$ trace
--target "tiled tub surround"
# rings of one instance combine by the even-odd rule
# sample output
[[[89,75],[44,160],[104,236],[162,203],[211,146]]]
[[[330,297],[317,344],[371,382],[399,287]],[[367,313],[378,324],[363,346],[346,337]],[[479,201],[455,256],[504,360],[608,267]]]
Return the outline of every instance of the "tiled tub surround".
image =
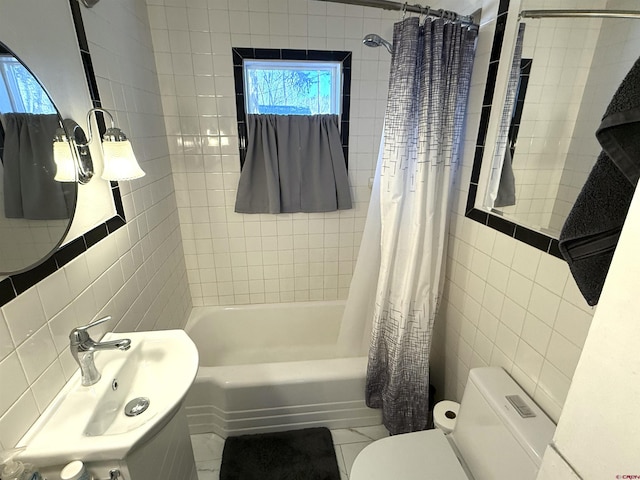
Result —
[[[147,175],[140,180],[120,183],[127,224],[93,246],[57,271],[2,307],[0,319],[0,449],[11,449],[78,367],[69,352],[69,332],[73,327],[87,323],[99,315],[112,315],[115,320],[97,329],[94,336],[111,329],[123,331],[179,328],[183,326],[191,306],[167,145],[146,9],[143,2],[127,0],[120,2],[104,2],[90,10],[81,8],[103,106],[115,113],[117,122],[130,137],[141,165]],[[68,13],[69,0],[53,0],[45,3],[28,0],[19,0],[29,23],[22,30],[39,29],[51,36],[61,32],[73,32],[71,13],[64,24],[55,23],[47,8]],[[65,55],[77,50],[77,45],[70,44],[60,55]],[[75,74],[84,78],[82,70]]]
[[[390,56],[387,51],[362,46],[365,33],[376,32],[390,39],[392,24],[401,16],[398,12],[305,0],[234,1],[220,0],[171,1],[147,0],[167,130],[190,287],[194,305],[220,305],[346,299],[364,224],[370,193],[368,182],[374,173],[386,101]],[[352,210],[313,214],[245,215],[233,213],[240,170],[237,134],[232,47],[352,51],[349,151],[349,177],[355,206]]]
[[[399,18],[398,13],[305,0],[257,2],[218,0],[169,3],[149,0],[148,6],[163,101],[193,305],[277,302],[345,298],[362,231],[369,194],[367,180],[373,175],[386,98],[389,56],[384,50],[362,47],[361,40],[364,33],[377,32],[389,39],[392,23]],[[444,298],[434,350],[432,371],[440,396],[460,400],[470,366],[504,365],[553,418],[557,420],[594,312],[581,298],[564,262],[464,217],[498,6],[498,0],[478,0],[474,5],[455,1],[446,7],[466,13],[482,7],[483,16],[473,76],[462,167],[455,189]],[[232,212],[240,166],[237,151],[231,46],[352,50],[353,56],[349,175],[357,207],[352,211],[313,215],[239,215]],[[513,4],[510,16],[516,18],[518,5]]]

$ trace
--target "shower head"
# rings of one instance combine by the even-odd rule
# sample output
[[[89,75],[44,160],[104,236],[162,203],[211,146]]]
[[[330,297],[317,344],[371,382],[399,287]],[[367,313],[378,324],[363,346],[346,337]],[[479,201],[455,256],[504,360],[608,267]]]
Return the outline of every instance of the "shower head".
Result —
[[[387,49],[389,53],[392,53],[392,44],[378,35],[371,33],[366,35],[363,39],[363,44],[369,47],[378,47],[382,45]]]

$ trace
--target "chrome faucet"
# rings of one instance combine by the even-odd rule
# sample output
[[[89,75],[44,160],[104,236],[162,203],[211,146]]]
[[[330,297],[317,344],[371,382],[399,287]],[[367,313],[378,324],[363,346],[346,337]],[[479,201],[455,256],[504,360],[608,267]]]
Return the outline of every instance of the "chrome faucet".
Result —
[[[122,339],[103,342],[96,342],[89,336],[88,329],[110,320],[111,316],[106,317],[96,320],[87,325],[75,328],[71,332],[69,336],[71,353],[80,367],[83,386],[89,386],[95,384],[100,380],[101,376],[96,367],[94,361],[94,352],[100,350],[118,349],[123,350],[128,350],[131,345],[131,339]]]

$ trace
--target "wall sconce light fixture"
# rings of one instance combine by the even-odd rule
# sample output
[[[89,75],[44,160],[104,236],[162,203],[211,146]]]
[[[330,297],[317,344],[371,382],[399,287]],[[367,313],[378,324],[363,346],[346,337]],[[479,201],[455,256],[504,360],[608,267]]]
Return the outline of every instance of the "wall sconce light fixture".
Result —
[[[87,184],[94,175],[93,164],[86,137],[81,127],[73,119],[63,119],[64,129],[60,128],[57,131],[54,139],[53,150],[54,161],[56,165],[56,173],[54,180],[61,182],[73,182],[77,181],[81,184]],[[77,153],[77,163],[72,152],[72,147]],[[66,137],[70,134],[70,138]]]
[[[76,171],[78,183],[85,184],[93,177],[93,165],[88,145],[93,141],[91,114],[100,111],[111,119],[111,127],[107,129],[102,139],[102,144],[104,167],[101,177],[106,180],[114,181],[131,180],[142,177],[146,174],[140,167],[136,159],[131,145],[125,134],[115,126],[113,116],[107,110],[100,108],[92,108],[87,114],[87,122],[89,134],[88,140],[81,127],[71,119],[64,119],[63,123],[67,134],[71,136],[71,143],[78,153],[78,165],[74,160],[66,142],[67,138],[63,130],[59,129],[54,141],[54,159],[57,169],[55,180],[66,182],[76,181]]]
[[[60,182],[76,182],[76,172],[75,163],[66,134],[65,130],[59,127],[54,138],[53,149],[53,156],[56,167],[56,172],[54,180]]]

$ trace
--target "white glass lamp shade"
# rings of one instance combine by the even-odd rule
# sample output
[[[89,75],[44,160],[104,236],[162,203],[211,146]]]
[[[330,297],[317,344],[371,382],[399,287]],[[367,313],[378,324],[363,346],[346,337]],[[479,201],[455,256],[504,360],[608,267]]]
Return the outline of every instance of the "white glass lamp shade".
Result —
[[[141,169],[135,157],[131,144],[128,140],[120,141],[108,141],[104,140],[102,145],[104,156],[104,169],[102,175],[102,179],[115,181],[136,179],[144,176],[145,172]]]
[[[54,162],[56,166],[56,173],[54,180],[61,182],[76,182],[76,167],[73,155],[69,144],[65,141],[53,141],[53,152]]]

